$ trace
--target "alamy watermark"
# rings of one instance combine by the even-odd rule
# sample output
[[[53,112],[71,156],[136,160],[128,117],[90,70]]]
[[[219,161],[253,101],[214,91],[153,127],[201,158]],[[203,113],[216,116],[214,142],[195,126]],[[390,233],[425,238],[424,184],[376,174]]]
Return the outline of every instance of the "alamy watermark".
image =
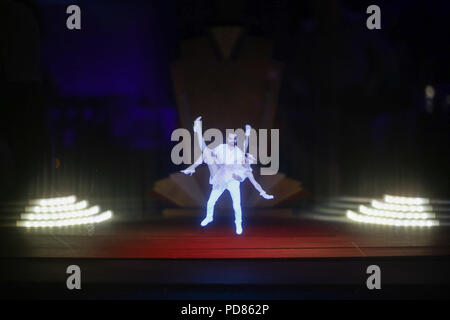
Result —
[[[77,265],[69,265],[66,269],[66,273],[69,274],[68,278],[66,279],[66,283],[67,289],[72,290],[77,289],[75,290],[80,290],[81,288],[81,268]]]
[[[244,146],[245,140],[245,131],[242,129],[226,129],[225,136],[236,135],[237,139],[237,145],[242,151],[247,152],[257,160],[255,161],[265,166],[260,168],[260,175],[274,175],[278,173],[279,167],[279,129],[259,129],[258,131],[252,128],[248,140],[248,152]],[[202,152],[201,147],[197,142],[197,133],[194,133],[194,138],[189,130],[182,128],[178,128],[172,132],[171,141],[179,142],[172,148],[171,155],[171,159],[173,163],[177,165],[184,164],[190,165],[198,159],[202,157]],[[212,149],[224,143],[224,137],[221,130],[214,128],[210,128],[203,133],[203,137],[207,148]]]

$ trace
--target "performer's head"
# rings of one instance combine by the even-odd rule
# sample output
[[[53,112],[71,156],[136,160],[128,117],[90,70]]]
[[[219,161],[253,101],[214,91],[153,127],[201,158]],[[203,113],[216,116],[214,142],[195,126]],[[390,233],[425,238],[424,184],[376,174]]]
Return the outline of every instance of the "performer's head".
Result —
[[[231,147],[235,147],[237,144],[237,135],[233,133],[229,133],[227,140],[227,144]]]

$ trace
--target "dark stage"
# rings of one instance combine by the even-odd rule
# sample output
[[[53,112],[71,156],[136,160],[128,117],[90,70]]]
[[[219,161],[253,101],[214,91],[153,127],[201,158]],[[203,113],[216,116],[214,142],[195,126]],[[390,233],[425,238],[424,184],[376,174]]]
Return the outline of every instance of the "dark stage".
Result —
[[[204,230],[198,225],[200,218],[161,218],[138,223],[110,222],[93,226],[70,227],[62,229],[23,229],[2,227],[2,235],[9,239],[8,243],[2,241],[1,258],[2,284],[9,292],[2,295],[18,298],[88,298],[149,299],[328,299],[439,298],[448,297],[449,279],[447,275],[449,268],[450,236],[446,230],[438,228],[410,229],[382,226],[360,225],[343,221],[319,221],[298,216],[276,218],[270,217],[258,218],[252,213],[244,227],[244,233],[239,238],[234,234],[232,219],[220,217]],[[62,284],[66,276],[65,270],[69,264],[79,265],[83,271],[84,287],[81,293],[69,293]],[[373,263],[382,267],[383,289],[381,293],[370,292],[365,285],[367,267]]]
[[[115,259],[130,258],[159,259],[227,259],[260,258],[276,259],[291,258],[351,258],[405,256],[437,256],[450,254],[450,235],[446,229],[407,229],[385,226],[372,226],[311,220],[298,217],[286,218],[259,218],[253,216],[248,218],[244,226],[244,233],[240,236],[235,235],[232,219],[220,217],[204,229],[199,224],[200,218],[184,218],[156,219],[149,221],[134,223],[108,223],[91,226],[77,226],[60,229],[11,229],[3,231],[11,239],[7,246],[2,248],[2,258],[111,258]]]
[[[367,2],[344,0],[244,0],[143,1],[139,0],[7,0],[0,3],[0,298],[9,299],[328,299],[450,299],[450,44],[450,1],[411,0]]]

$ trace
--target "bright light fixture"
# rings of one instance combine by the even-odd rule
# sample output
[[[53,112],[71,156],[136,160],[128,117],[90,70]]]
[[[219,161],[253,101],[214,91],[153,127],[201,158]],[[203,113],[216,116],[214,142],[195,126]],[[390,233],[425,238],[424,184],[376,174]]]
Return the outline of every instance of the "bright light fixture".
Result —
[[[100,207],[98,206],[94,206],[92,207],[84,210],[74,211],[55,213],[26,213],[21,215],[22,219],[37,220],[47,220],[64,219],[82,217],[94,215],[100,212]]]
[[[72,195],[67,197],[49,198],[33,200],[30,201],[30,204],[34,205],[47,206],[54,206],[72,204],[76,202],[76,196]]]
[[[364,215],[359,214],[351,210],[347,210],[347,217],[352,220],[357,222],[375,224],[408,227],[408,226],[415,227],[424,227],[439,226],[439,220],[430,220],[422,219],[424,220],[414,219],[408,220],[400,219],[396,219],[381,217],[370,216]]]
[[[431,206],[421,205],[413,205],[393,204],[387,203],[375,200],[372,200],[371,204],[373,208],[384,210],[392,211],[413,212],[422,212],[431,211],[432,207]]]
[[[431,85],[427,85],[425,88],[425,94],[428,99],[433,99],[435,95],[435,90],[433,86]]]
[[[359,212],[348,210],[346,214],[349,219],[359,222],[384,225],[401,226],[418,226],[422,227],[439,225],[439,221],[436,219],[436,215],[432,211],[432,206],[430,205],[430,200],[426,198],[419,198],[396,196],[388,195],[384,195],[384,201],[374,200],[371,201],[371,206],[361,205],[359,207]]]
[[[367,215],[374,216],[391,218],[398,219],[424,219],[435,218],[435,214],[434,213],[422,212],[416,212],[410,213],[412,212],[407,212],[389,211],[376,209],[364,206],[365,205],[360,205],[359,208],[359,212]]]
[[[76,196],[72,195],[72,196],[53,198],[39,199],[30,201],[31,206],[25,208],[25,213],[21,214],[22,220],[17,221],[17,226],[24,227],[56,227],[76,225],[98,223],[106,220],[112,218],[112,211],[107,211],[100,213],[100,206],[93,206],[88,209],[88,201],[84,200],[77,202]]]
[[[412,205],[421,205],[428,204],[430,203],[429,199],[425,198],[411,197],[403,197],[387,195],[384,195],[384,201],[387,203],[393,204]]]
[[[102,222],[111,218],[112,216],[112,211],[106,211],[100,214],[92,216],[75,218],[70,219],[48,220],[42,220],[34,221],[30,220],[20,221],[17,222],[17,226],[22,227],[53,227],[72,226],[77,225],[98,223]]]
[[[88,206],[88,202],[84,200],[79,202],[71,204],[62,205],[46,206],[38,206],[26,207],[25,211],[27,212],[40,213],[50,213],[63,212],[80,210],[84,209]]]

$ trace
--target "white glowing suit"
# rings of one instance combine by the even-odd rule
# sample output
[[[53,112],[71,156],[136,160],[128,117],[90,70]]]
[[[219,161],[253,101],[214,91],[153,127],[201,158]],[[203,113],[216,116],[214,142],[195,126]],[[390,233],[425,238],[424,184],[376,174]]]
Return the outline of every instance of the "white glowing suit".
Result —
[[[203,227],[213,221],[214,206],[217,201],[225,190],[229,191],[232,199],[235,216],[236,234],[242,234],[242,215],[240,193],[240,183],[247,178],[260,193],[260,195],[267,199],[271,199],[274,197],[267,194],[255,180],[252,173],[250,166],[255,160],[251,155],[246,157],[244,153],[237,145],[237,136],[231,133],[227,138],[227,143],[217,146],[213,149],[206,147],[201,130],[201,116],[194,123],[194,130],[197,134],[199,144],[202,150],[202,156],[197,159],[193,165],[181,172],[187,174],[191,174],[195,172],[195,168],[204,161],[207,164],[210,171],[210,176],[209,183],[213,186],[207,204],[207,213],[205,219],[200,223]],[[246,125],[246,140],[244,146],[248,146],[248,138],[250,134],[250,126]]]

